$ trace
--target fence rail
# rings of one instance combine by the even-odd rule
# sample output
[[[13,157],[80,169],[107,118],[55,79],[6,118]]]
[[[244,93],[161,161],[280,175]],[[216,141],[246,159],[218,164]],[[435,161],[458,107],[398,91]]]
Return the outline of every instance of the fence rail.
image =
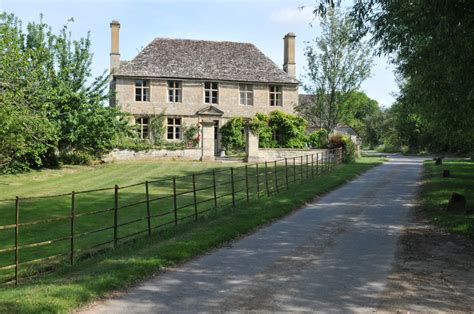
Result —
[[[219,208],[235,207],[237,203],[272,195],[288,189],[292,184],[296,184],[330,170],[342,162],[342,149],[334,149],[319,153],[236,167],[202,172],[156,180],[151,180],[131,185],[67,193],[48,196],[24,197],[0,201],[0,214],[14,212],[13,222],[0,216],[0,222],[5,224],[0,226],[0,282],[17,284],[22,276],[31,276],[51,267],[57,263],[68,263],[72,265],[81,257],[103,249],[116,248],[119,244],[146,234],[151,238],[154,230],[178,225],[185,220],[198,220],[200,215]],[[43,213],[49,213],[48,217],[36,217]]]

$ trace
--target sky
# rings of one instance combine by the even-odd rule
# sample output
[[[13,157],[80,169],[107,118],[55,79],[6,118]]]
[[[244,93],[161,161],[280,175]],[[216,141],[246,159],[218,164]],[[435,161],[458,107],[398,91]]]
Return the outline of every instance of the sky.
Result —
[[[195,0],[67,0],[0,0],[0,11],[14,14],[22,20],[24,24],[31,21],[38,21],[41,13],[45,22],[53,27],[54,32],[58,30],[71,18],[75,19],[68,26],[74,38],[85,37],[90,30],[93,57],[92,70],[95,76],[102,74],[109,66],[110,40],[110,22],[118,19],[121,25],[120,34],[120,51],[122,60],[130,60],[155,37],[178,38],[210,40],[221,40],[253,43],[281,68],[283,61],[283,36],[291,31],[296,34],[296,53],[297,79],[304,80],[306,61],[303,50],[307,44],[320,34],[320,28],[312,13],[313,0]],[[372,76],[362,84],[361,89],[370,97],[378,101],[381,106],[390,106],[394,100],[393,96],[398,90],[392,67],[386,57],[376,57],[374,61]]]

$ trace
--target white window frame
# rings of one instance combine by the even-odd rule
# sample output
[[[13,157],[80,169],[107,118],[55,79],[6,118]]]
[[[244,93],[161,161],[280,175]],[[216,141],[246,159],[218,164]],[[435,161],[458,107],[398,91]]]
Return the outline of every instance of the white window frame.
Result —
[[[219,104],[219,82],[213,81],[205,81],[203,84],[203,91],[204,89],[203,96],[203,100],[205,104],[215,105]],[[216,98],[215,96],[216,101],[215,103],[211,101],[213,97],[212,94],[214,92],[218,93],[217,94]],[[206,92],[209,92],[209,102],[206,101]],[[206,88],[206,84],[210,84],[210,88]],[[216,84],[217,88],[213,88],[213,84]]]
[[[281,85],[269,85],[269,105],[272,107],[283,107],[283,89]],[[275,99],[275,103],[272,104],[272,95],[273,95],[277,98],[273,98]],[[272,88],[276,90],[272,91]]]
[[[245,84],[241,83],[243,84],[239,84],[239,104],[243,106],[253,106],[254,104],[254,89],[252,84]],[[242,95],[244,95],[244,98],[242,98]],[[243,99],[243,104],[242,102]]]
[[[150,118],[148,117],[135,117],[135,125],[139,125],[139,127],[137,131],[139,132],[139,138],[142,139],[148,139],[150,135],[150,127],[149,122],[150,124]],[[144,120],[145,118],[147,123],[144,123]]]
[[[182,81],[176,80],[168,80],[167,83],[167,94],[168,102],[171,103],[181,103],[182,101]],[[172,84],[171,88],[170,84]]]
[[[169,140],[175,141],[176,140],[181,140],[182,138],[182,118],[180,117],[167,117],[166,119],[167,123],[166,130],[166,139]],[[175,123],[179,118],[179,124]],[[169,128],[173,128],[172,129],[171,133],[169,130]],[[170,133],[173,135],[170,139]],[[170,120],[172,121],[170,125]]]
[[[137,102],[149,102],[150,100],[151,89],[150,88],[150,80],[142,79],[135,79],[134,82],[134,100]],[[137,85],[138,82],[141,82],[141,85]],[[140,93],[137,93],[137,90],[140,90]],[[137,99],[137,96],[141,97],[139,98],[141,99]]]

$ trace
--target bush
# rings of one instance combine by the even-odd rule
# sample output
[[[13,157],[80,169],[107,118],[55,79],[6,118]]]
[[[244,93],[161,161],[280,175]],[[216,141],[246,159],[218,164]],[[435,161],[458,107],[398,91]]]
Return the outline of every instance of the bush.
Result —
[[[351,139],[350,136],[338,134],[337,134],[330,136],[329,143],[329,148],[331,149],[338,148],[342,148],[343,150],[343,162],[346,163],[350,163],[354,161],[355,161],[356,155],[356,146]]]
[[[62,153],[60,154],[59,159],[62,164],[77,165],[92,165],[95,159],[94,157],[86,152],[78,151],[71,151],[73,152]]]
[[[384,144],[377,146],[376,149],[377,152],[388,153],[398,153],[402,151],[402,149],[400,146],[389,144]]]
[[[226,151],[240,151],[245,150],[244,126],[244,122],[243,118],[232,118],[225,124],[220,128],[220,132],[222,136],[222,145]]]
[[[328,145],[328,131],[325,129],[321,129],[313,132],[308,135],[308,143],[311,148],[326,148]]]
[[[183,140],[187,148],[194,148],[198,146],[199,142],[199,138],[198,133],[199,130],[197,126],[183,126]]]
[[[145,151],[150,150],[155,148],[155,147],[150,141],[137,138],[125,137],[120,139],[115,143],[114,147],[118,149],[122,149],[136,151]]]
[[[305,134],[307,123],[304,119],[295,115],[289,114],[279,110],[275,110],[268,115],[259,112],[252,120],[250,125],[252,132],[259,137],[259,146],[265,148],[273,148],[277,147],[290,148],[304,148],[307,142],[307,138]]]

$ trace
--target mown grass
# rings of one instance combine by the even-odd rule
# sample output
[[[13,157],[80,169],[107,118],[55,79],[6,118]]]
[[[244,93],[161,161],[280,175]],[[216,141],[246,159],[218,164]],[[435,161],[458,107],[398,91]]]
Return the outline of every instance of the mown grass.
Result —
[[[52,273],[44,275],[32,281],[25,281],[17,287],[4,287],[0,289],[0,312],[66,312],[99,298],[106,296],[109,292],[127,287],[165,267],[180,263],[249,232],[261,225],[283,216],[305,204],[316,196],[326,192],[344,183],[381,162],[381,158],[362,158],[356,163],[338,166],[333,172],[323,174],[298,184],[290,185],[290,189],[276,193],[271,197],[265,197],[238,204],[235,209],[228,208],[224,210],[210,211],[207,216],[203,216],[196,222],[190,222],[168,229],[153,233],[151,240],[144,238],[80,262],[73,266],[64,265]]]
[[[422,207],[429,215],[434,224],[441,227],[450,232],[454,232],[464,234],[474,238],[474,214],[457,213],[449,212],[446,210],[451,194],[455,192],[462,194],[466,197],[467,203],[467,208],[474,209],[474,162],[466,160],[445,160],[442,165],[436,166],[433,161],[425,161],[424,166],[423,183],[421,191]],[[450,170],[451,176],[447,178],[442,177],[443,170]]]

